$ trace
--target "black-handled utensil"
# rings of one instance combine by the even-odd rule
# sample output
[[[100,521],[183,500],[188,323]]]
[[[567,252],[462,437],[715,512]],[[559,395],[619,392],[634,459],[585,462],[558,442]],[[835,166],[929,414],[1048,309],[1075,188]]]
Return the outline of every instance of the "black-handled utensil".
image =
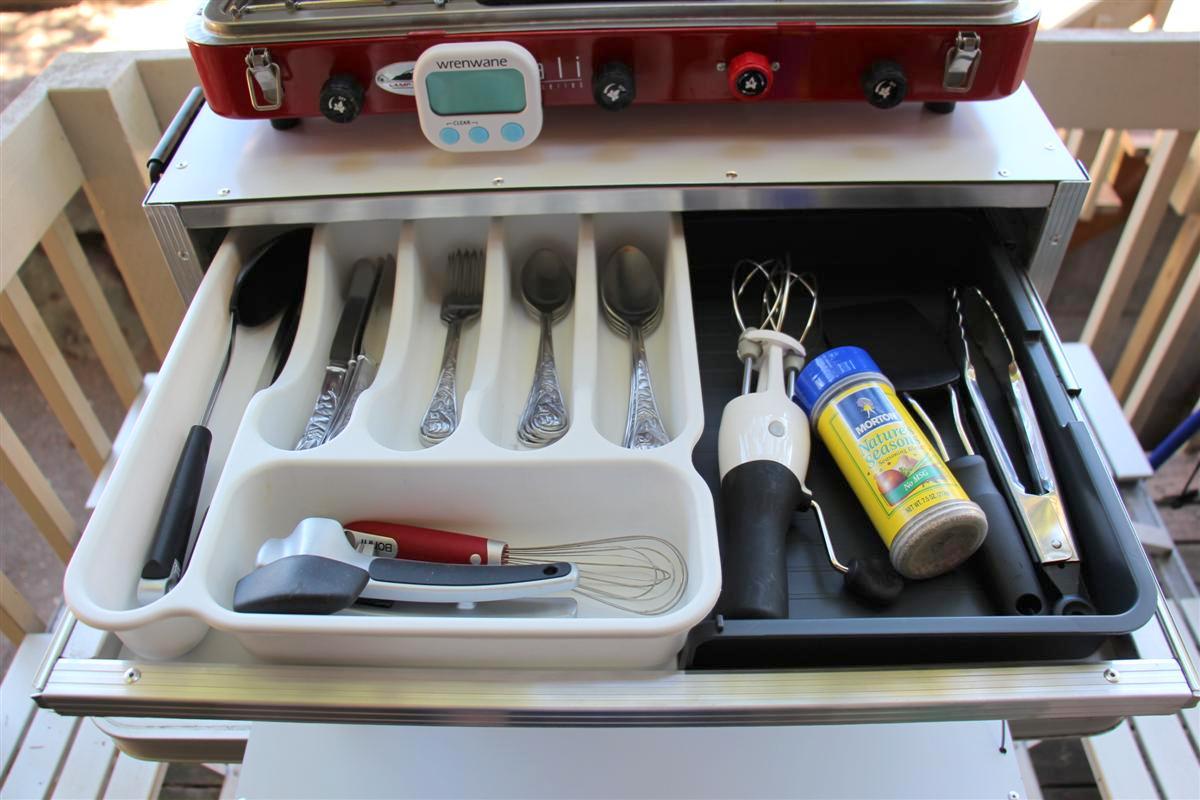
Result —
[[[992,478],[987,461],[975,452],[964,426],[957,393],[952,385],[946,385],[956,430],[965,455],[951,458],[936,426],[920,404],[906,392],[906,401],[926,427],[930,439],[965,492],[984,512],[988,520],[988,535],[971,561],[981,570],[997,613],[1008,615],[1035,615],[1044,613],[1048,605],[1037,573],[1025,547],[1023,536],[1009,510],[1008,505]]]
[[[181,576],[198,505],[212,439],[208,425],[230,363],[238,326],[255,327],[266,323],[287,309],[298,304],[303,295],[312,230],[304,228],[291,231],[268,241],[251,254],[236,278],[229,305],[231,319],[227,347],[200,423],[190,429],[179,457],[153,533],[147,559],[142,569],[138,589],[139,602],[145,604],[170,591]]]

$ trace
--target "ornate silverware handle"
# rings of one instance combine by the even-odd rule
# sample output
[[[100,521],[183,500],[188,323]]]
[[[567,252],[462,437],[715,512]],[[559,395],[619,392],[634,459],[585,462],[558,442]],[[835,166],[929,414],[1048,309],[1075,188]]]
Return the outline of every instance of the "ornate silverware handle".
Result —
[[[547,314],[540,314],[541,330],[538,356],[532,386],[522,415],[518,424],[518,432],[534,427],[544,434],[547,444],[560,438],[569,429],[569,415],[557,373],[552,338],[552,317]]]
[[[433,446],[448,437],[458,426],[458,406],[456,380],[457,357],[462,325],[462,320],[455,319],[449,323],[440,371],[431,401],[421,422],[419,434],[422,442],[427,446]]]
[[[354,409],[360,397],[373,383],[377,370],[377,364],[369,357],[361,354],[351,365],[350,374],[346,380],[345,395],[325,440],[331,440],[341,433],[347,426]]]
[[[623,446],[633,449],[653,449],[667,444],[670,440],[661,419],[655,398],[641,327],[631,325],[631,340],[633,352],[633,362],[631,376],[629,409]]]
[[[345,387],[348,373],[348,365],[329,363],[326,368],[322,385],[313,409],[305,428],[295,447],[296,451],[317,447],[325,441],[332,425]]]

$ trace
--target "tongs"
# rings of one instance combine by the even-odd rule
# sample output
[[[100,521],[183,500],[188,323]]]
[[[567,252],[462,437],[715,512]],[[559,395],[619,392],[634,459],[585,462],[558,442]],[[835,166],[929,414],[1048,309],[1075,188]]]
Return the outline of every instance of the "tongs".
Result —
[[[963,290],[952,289],[961,338],[963,379],[987,450],[1001,474],[1001,486],[1035,559],[1060,596],[1054,606],[1054,613],[1066,615],[1095,613],[1094,608],[1082,595],[1079,552],[1064,510],[1046,445],[1025,380],[1017,363],[1010,339],[992,304],[978,288],[971,287]],[[1017,426],[1023,455],[1033,480],[1031,489],[1025,486],[1004,443],[994,418],[985,400],[970,353],[968,337],[973,340],[986,360],[999,371],[1007,404]]]

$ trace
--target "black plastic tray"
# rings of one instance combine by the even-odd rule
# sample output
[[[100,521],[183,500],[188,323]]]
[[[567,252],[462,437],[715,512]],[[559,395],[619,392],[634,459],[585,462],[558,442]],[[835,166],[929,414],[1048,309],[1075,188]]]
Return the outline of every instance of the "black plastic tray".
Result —
[[[1008,330],[1039,415],[1082,559],[1083,580],[1098,614],[1086,616],[998,616],[972,563],[932,581],[909,582],[900,601],[884,611],[872,610],[841,590],[841,575],[830,567],[812,514],[797,513],[788,541],[789,619],[774,620],[727,620],[715,615],[691,631],[680,665],[690,668],[764,668],[823,664],[866,665],[1081,658],[1092,654],[1107,638],[1140,629],[1154,613],[1155,589],[1150,569],[1114,486],[1085,427],[1075,416],[1046,344],[1056,333],[1043,329],[1013,257],[996,240],[981,211],[874,211],[687,215],[685,220],[705,408],[706,429],[694,452],[694,464],[713,490],[721,520],[717,460],[717,431],[725,403],[739,391],[742,371],[735,354],[738,332],[730,306],[729,272],[739,258],[791,254],[794,269],[817,275],[823,304],[872,303],[891,298],[907,300],[938,329],[957,336],[948,316],[950,285],[978,285],[991,300]],[[820,441],[814,437],[808,485],[823,507],[840,559],[884,555],[885,548]],[[953,455],[960,452],[946,402],[925,402]],[[827,348],[819,321],[805,342],[810,357]],[[996,415],[1011,452],[1018,453],[1015,428],[1003,413]],[[807,304],[799,298],[786,327],[797,335]],[[996,409],[1004,409],[995,380],[983,387]]]

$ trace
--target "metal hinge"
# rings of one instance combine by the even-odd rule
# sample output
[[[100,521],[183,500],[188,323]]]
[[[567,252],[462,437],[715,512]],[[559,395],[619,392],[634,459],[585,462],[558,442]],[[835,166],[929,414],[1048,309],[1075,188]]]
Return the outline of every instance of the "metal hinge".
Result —
[[[276,111],[283,105],[283,90],[279,65],[272,61],[269,51],[265,48],[252,48],[245,58],[247,86],[252,106],[257,111]],[[261,91],[263,102],[259,102],[259,91]]]
[[[963,32],[957,34],[954,47],[948,51],[946,58],[943,86],[945,90],[953,92],[966,92],[971,89],[981,58],[981,38],[976,32]]]

